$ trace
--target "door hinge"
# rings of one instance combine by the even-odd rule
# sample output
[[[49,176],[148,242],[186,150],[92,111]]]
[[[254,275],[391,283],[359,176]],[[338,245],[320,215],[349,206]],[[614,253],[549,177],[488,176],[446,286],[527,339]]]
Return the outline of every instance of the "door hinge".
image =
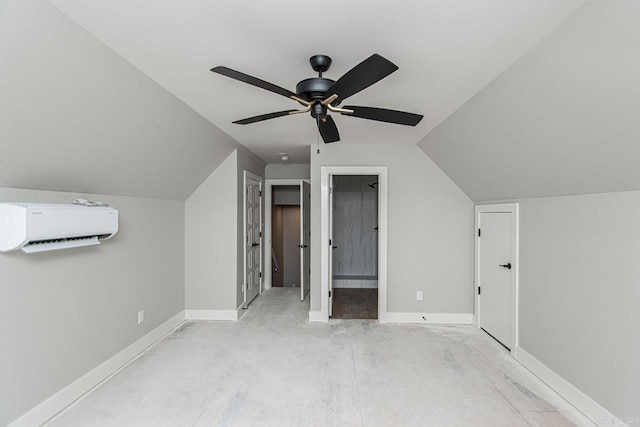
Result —
[[[329,291],[329,296],[331,299],[332,293],[332,291]]]
[[[262,197],[262,190],[259,190],[259,197]]]
[[[262,237],[262,233],[261,230],[259,233],[259,237]]]
[[[259,272],[259,277],[262,278],[263,274],[262,276],[262,272]]]
[[[479,285],[478,290],[478,295],[481,295],[481,288]]]
[[[478,237],[481,237],[481,230],[479,227],[478,232]]]
[[[332,241],[333,240],[329,239],[329,246],[332,246]]]

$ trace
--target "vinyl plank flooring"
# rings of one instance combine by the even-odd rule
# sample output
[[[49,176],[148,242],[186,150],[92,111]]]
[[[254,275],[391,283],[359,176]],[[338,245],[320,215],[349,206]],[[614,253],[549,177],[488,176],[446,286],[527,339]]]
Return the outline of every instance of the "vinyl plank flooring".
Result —
[[[332,319],[378,319],[378,288],[363,289],[341,288],[333,288],[333,308]]]

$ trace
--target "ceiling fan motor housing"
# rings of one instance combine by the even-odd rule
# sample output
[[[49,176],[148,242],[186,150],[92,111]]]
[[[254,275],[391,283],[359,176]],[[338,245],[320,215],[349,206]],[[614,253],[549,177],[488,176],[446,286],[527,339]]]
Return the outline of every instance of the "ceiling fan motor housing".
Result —
[[[314,100],[323,100],[327,91],[335,82],[332,80],[320,77],[315,77],[313,78],[305,79],[298,83],[296,87],[296,93],[300,96],[309,101]]]

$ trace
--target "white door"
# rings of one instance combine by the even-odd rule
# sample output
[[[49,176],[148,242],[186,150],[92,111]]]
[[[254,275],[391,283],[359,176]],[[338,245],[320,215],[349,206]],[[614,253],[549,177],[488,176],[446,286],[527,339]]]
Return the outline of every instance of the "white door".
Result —
[[[328,208],[328,212],[329,248],[328,265],[329,301],[328,312],[330,317],[332,316],[333,300],[333,252],[334,248],[333,241],[333,226],[334,202],[333,175],[329,175],[329,187]]]
[[[301,263],[300,261],[301,269],[300,273],[301,275],[301,302],[305,299],[310,289],[310,240],[311,214],[310,205],[311,199],[310,184],[301,180],[300,185],[300,251]]]
[[[512,295],[514,264],[515,260],[511,259],[512,254],[513,230],[512,226],[513,212],[480,212],[478,220],[479,229],[478,246],[478,289],[479,317],[480,327],[507,348],[511,350],[512,342]]]
[[[257,296],[260,291],[261,277],[261,217],[261,181],[247,175],[245,177],[245,209],[244,213],[245,223],[245,278],[244,297],[245,305],[247,305]]]

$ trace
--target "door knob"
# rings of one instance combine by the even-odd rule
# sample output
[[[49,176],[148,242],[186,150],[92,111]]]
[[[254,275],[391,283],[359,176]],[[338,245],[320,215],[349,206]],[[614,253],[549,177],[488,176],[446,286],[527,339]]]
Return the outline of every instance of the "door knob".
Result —
[[[506,268],[510,270],[512,267],[511,263],[506,263],[508,264],[500,265],[498,266]]]
[[[259,246],[261,244],[259,243],[253,243],[252,246],[253,247]]]
[[[299,248],[306,248],[309,246],[307,245],[301,244],[303,245],[298,245]]]

